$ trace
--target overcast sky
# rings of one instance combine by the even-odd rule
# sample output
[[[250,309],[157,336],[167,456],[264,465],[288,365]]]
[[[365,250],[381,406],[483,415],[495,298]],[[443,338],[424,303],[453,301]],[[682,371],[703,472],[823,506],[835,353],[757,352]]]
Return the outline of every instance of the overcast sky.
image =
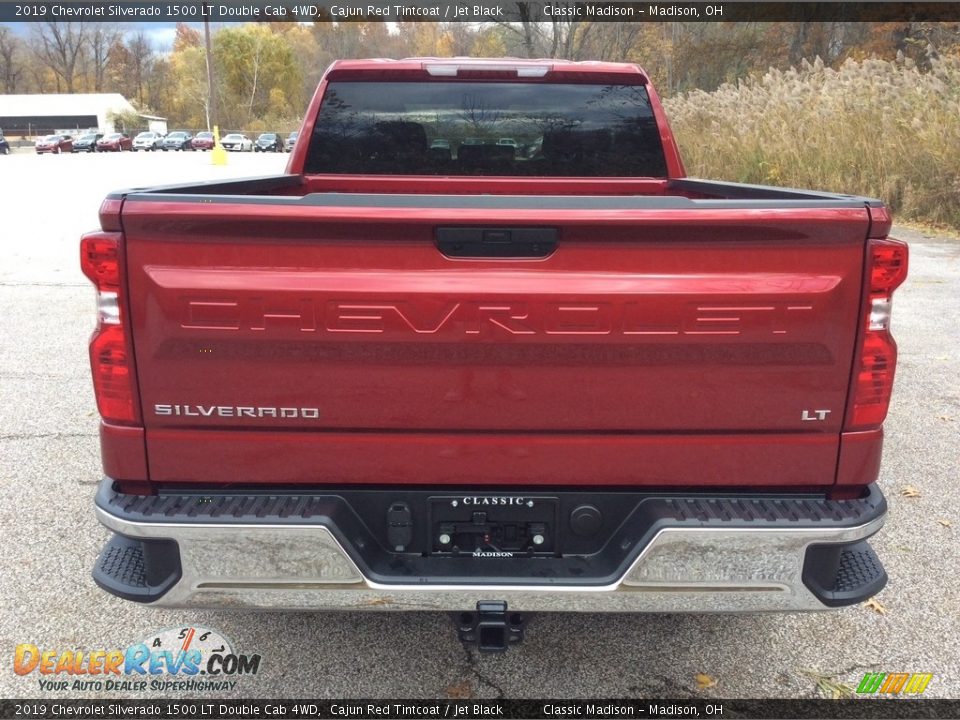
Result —
[[[176,22],[145,22],[141,23],[133,22],[119,23],[127,34],[132,34],[141,29],[151,40],[156,51],[160,53],[165,53],[171,51],[176,29]],[[32,23],[3,23],[2,25],[9,27],[18,35],[28,37]],[[191,26],[202,30],[203,23],[186,23]],[[211,23],[211,29],[227,23]]]

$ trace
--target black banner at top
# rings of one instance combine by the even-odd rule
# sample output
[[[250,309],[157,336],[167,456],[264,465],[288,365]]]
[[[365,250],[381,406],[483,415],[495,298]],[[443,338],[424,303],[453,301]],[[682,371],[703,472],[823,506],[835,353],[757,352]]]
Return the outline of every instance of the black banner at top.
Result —
[[[28,720],[118,718],[151,718],[155,720],[218,720],[229,718],[236,720],[267,718],[274,720],[344,719],[359,720],[417,720],[421,718],[446,718],[450,720],[481,718],[552,720],[627,718],[670,718],[674,720],[752,718],[784,719],[789,718],[960,718],[960,700],[889,699],[863,698],[844,700],[808,700],[794,699],[772,700],[637,699],[517,700],[355,700],[266,700],[222,699],[206,697],[185,699],[103,700],[60,700],[54,699],[0,700],[0,717]]]
[[[378,21],[389,22],[543,22],[558,21],[643,22],[941,22],[960,21],[960,2],[747,2],[736,0],[729,2],[670,2],[542,1],[481,0],[452,2],[445,0],[405,0],[365,2],[361,0],[225,0],[221,2],[122,0],[103,0],[14,2],[0,2],[0,22],[91,21],[128,22],[179,22],[183,21],[242,22]]]

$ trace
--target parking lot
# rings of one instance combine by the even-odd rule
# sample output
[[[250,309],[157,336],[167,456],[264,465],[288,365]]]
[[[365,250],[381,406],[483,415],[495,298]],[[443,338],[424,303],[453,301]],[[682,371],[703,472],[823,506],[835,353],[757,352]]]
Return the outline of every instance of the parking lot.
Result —
[[[873,542],[891,578],[878,599],[884,613],[861,605],[827,613],[782,615],[603,615],[584,612],[535,616],[523,645],[502,656],[479,655],[460,646],[448,616],[428,613],[274,613],[153,610],[109,596],[94,585],[89,572],[108,533],[93,519],[92,496],[100,474],[97,417],[89,375],[86,343],[95,320],[93,290],[78,269],[78,235],[97,226],[97,206],[108,191],[120,188],[282,172],[288,155],[230,154],[227,166],[212,166],[209,153],[133,153],[45,156],[20,151],[0,159],[0,323],[0,522],[5,546],[0,568],[0,651],[0,697],[73,697],[77,693],[40,691],[37,674],[17,676],[10,660],[20,642],[62,651],[124,648],[165,628],[195,625],[218,629],[242,652],[263,656],[258,675],[242,677],[224,696],[243,697],[816,697],[858,682],[865,671],[934,673],[925,696],[960,698],[960,349],[960,240],[898,228],[894,234],[911,242],[911,274],[895,298],[893,327],[900,349],[897,385],[890,414],[881,484],[891,506],[887,524]],[[129,692],[93,692],[82,696],[125,697]],[[911,485],[920,496],[902,496]]]

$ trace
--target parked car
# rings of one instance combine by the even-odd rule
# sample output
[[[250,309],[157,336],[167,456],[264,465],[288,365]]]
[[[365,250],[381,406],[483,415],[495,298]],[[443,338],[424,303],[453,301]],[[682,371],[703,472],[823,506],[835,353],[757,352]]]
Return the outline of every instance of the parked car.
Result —
[[[160,144],[160,148],[164,151],[172,150],[177,151],[193,150],[191,143],[193,137],[191,133],[184,131],[176,131],[167,135]]]
[[[281,137],[275,133],[262,133],[257,139],[254,145],[254,150],[258,152],[282,152],[284,148],[284,143]]]
[[[824,610],[861,603],[883,589],[887,575],[867,539],[882,526],[887,507],[877,482],[897,349],[889,328],[892,296],[907,275],[908,245],[888,237],[892,217],[879,199],[688,178],[659,98],[637,65],[505,59],[503,65],[528,71],[521,96],[507,75],[479,83],[447,73],[450,64],[483,72],[492,60],[342,61],[331,64],[305,116],[312,136],[281,176],[113,192],[100,210],[101,229],[80,240],[82,269],[99,290],[100,322],[89,343],[104,468],[95,501],[97,518],[112,531],[92,577],[106,591],[149,607],[433,609],[460,613],[460,637],[490,650],[506,649],[515,613],[554,610],[691,612]],[[472,130],[462,110],[466,93],[489,120],[489,138],[511,137],[526,145],[543,119],[542,161],[525,161],[495,142],[460,145],[470,160],[447,165],[449,192],[432,175],[425,122],[447,118],[452,139]],[[199,356],[198,346],[228,349]]]
[[[253,142],[243,134],[236,133],[226,135],[220,142],[224,149],[231,151],[252,151],[253,147]]]
[[[299,131],[294,131],[289,134],[284,143],[284,148],[286,152],[291,152],[295,145],[298,137]]]
[[[96,143],[97,151],[102,152],[110,151],[117,152],[125,150],[133,151],[133,141],[129,136],[123,133],[113,133],[104,137]]]
[[[452,153],[449,140],[444,138],[437,138],[432,141],[428,150],[428,156],[437,161],[445,162],[451,159]]]
[[[60,134],[54,134],[43,137],[35,142],[35,149],[37,154],[51,153],[56,154],[63,152],[71,152],[73,147],[73,140],[70,135]]]
[[[191,139],[191,149],[198,150],[206,151],[211,150],[214,146],[214,134],[210,131],[201,131]]]
[[[145,131],[140,133],[133,139],[132,148],[135,151],[139,150],[150,151],[158,149],[163,139],[163,135],[159,133],[151,131]]]
[[[74,153],[84,152],[91,153],[96,151],[96,143],[103,137],[103,133],[87,133],[82,135],[74,141],[73,146],[71,151]]]
[[[10,154],[10,147],[9,143],[5,138],[1,130],[0,132],[0,154],[5,155]]]

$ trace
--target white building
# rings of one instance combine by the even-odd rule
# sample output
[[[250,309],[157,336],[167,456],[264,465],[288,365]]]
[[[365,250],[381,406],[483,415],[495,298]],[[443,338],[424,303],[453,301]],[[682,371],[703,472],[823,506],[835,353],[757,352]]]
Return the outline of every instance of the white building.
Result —
[[[147,125],[147,130],[164,135],[168,133],[167,119],[162,117],[142,114],[140,114],[140,118]]]
[[[113,113],[136,113],[135,109],[128,100],[118,93],[99,93],[95,94],[34,94],[0,95],[0,127],[7,137],[25,136],[30,137],[61,131],[77,131],[97,128],[104,133],[118,130],[110,119]],[[152,116],[143,116],[143,124],[153,126],[161,121],[165,127],[165,119]]]

